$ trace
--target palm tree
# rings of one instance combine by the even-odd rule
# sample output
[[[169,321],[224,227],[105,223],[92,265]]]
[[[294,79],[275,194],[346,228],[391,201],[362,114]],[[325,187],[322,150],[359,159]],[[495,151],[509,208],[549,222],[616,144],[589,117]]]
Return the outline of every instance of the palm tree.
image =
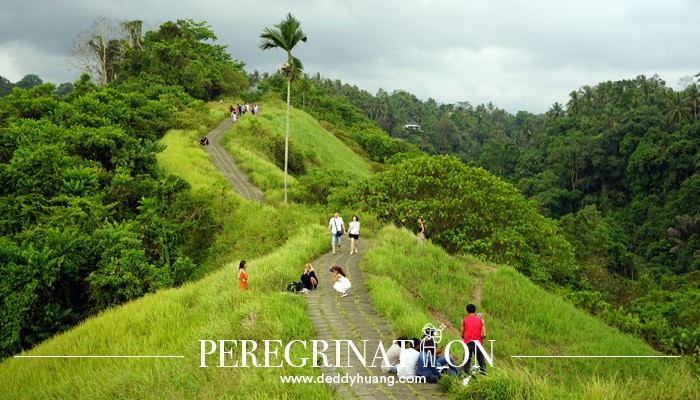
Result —
[[[564,109],[562,104],[555,102],[549,109],[546,114],[549,120],[550,121],[554,121],[561,117],[565,115]]]
[[[669,110],[666,114],[669,124],[674,127],[681,124],[684,121],[689,121],[689,115],[690,110],[682,97],[680,92],[677,92],[670,95],[670,105]]]
[[[265,28],[260,36],[261,40],[259,48],[265,50],[278,48],[287,52],[287,62],[282,68],[286,75],[287,79],[287,103],[286,110],[285,143],[284,182],[284,203],[287,204],[287,184],[288,162],[289,120],[291,80],[302,76],[303,66],[300,60],[292,56],[291,50],[301,41],[306,42],[307,37],[302,30],[300,22],[289,13],[285,17],[279,24],[274,25],[274,28]]]
[[[568,109],[568,113],[572,115],[576,115],[579,114],[580,110],[581,100],[579,94],[580,93],[576,91],[572,91],[569,96],[570,96],[570,100],[567,104]]]
[[[700,88],[697,83],[694,83],[685,89],[686,95],[686,101],[689,108],[692,114],[692,123],[696,120],[698,115],[698,111],[700,108]]]
[[[675,217],[676,226],[667,229],[667,238],[676,245],[670,249],[670,253],[675,253],[683,249],[687,244],[692,235],[700,235],[700,213],[694,216],[684,215],[679,215]]]

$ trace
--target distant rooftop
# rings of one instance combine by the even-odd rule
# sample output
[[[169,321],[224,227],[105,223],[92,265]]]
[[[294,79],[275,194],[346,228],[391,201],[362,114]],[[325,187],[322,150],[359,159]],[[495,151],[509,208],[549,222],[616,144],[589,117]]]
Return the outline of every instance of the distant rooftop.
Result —
[[[412,121],[405,125],[404,124],[404,129],[407,130],[414,130],[421,131],[421,127],[415,122]]]

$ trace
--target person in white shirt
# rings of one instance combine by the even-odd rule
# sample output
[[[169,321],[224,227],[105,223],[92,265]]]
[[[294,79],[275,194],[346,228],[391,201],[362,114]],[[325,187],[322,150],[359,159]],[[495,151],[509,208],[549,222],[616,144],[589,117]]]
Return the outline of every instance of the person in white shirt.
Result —
[[[414,338],[404,343],[406,347],[401,352],[400,357],[400,361],[397,367],[397,375],[400,377],[411,377],[416,376],[417,368],[417,364],[420,353],[416,348],[420,346],[420,340]]]
[[[327,236],[330,232],[331,236],[331,245],[334,256],[336,253],[336,244],[337,246],[337,252],[339,252],[340,254],[341,236],[345,233],[347,233],[343,220],[339,215],[338,211],[336,211],[331,219],[330,219],[327,231]]]
[[[394,340],[393,344],[387,351],[387,359],[385,363],[382,363],[381,368],[382,372],[396,374],[397,372],[397,367],[400,361],[400,355],[402,351],[403,347],[403,343],[409,340],[406,336],[402,336]]]
[[[345,297],[348,295],[347,291],[352,287],[351,283],[340,266],[335,265],[329,270],[332,274],[332,280],[334,283],[333,287],[340,293],[340,297]]]
[[[352,220],[349,224],[348,235],[350,239],[350,254],[358,253],[358,249],[357,244],[359,240],[360,223],[358,217],[355,215],[353,215]]]

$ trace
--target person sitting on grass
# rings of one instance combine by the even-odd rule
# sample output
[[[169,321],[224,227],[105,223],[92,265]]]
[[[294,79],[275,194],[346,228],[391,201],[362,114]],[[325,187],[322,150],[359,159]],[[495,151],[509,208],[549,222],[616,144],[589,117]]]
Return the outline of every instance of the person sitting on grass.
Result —
[[[332,280],[334,283],[333,287],[341,294],[340,297],[345,297],[348,295],[347,291],[352,287],[351,283],[340,266],[335,265],[329,270],[332,274]]]
[[[418,358],[420,354],[418,350],[420,347],[420,339],[414,338],[404,342],[404,348],[400,354],[400,361],[396,368],[397,370],[397,376],[402,377],[411,377],[416,376]]]
[[[304,272],[301,276],[301,281],[303,284],[305,289],[312,290],[316,289],[318,282],[316,275],[311,264],[307,263],[304,268]]]
[[[409,340],[406,336],[400,336],[394,341],[392,345],[387,351],[387,359],[385,363],[382,363],[381,368],[382,372],[396,374],[397,372],[397,366],[400,361],[400,355],[402,351],[404,343]]]

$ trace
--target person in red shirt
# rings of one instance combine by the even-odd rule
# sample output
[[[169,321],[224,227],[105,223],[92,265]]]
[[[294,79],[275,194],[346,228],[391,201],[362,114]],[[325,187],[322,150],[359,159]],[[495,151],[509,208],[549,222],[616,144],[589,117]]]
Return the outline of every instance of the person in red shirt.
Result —
[[[484,322],[480,317],[476,315],[476,306],[473,304],[468,304],[466,308],[468,315],[462,320],[461,336],[467,345],[468,350],[467,361],[464,367],[466,373],[469,373],[470,364],[472,355],[476,352],[476,356],[481,372],[485,372],[485,363],[483,353],[477,350],[476,345],[473,341],[478,341],[483,346],[483,340],[486,336],[486,332]]]

